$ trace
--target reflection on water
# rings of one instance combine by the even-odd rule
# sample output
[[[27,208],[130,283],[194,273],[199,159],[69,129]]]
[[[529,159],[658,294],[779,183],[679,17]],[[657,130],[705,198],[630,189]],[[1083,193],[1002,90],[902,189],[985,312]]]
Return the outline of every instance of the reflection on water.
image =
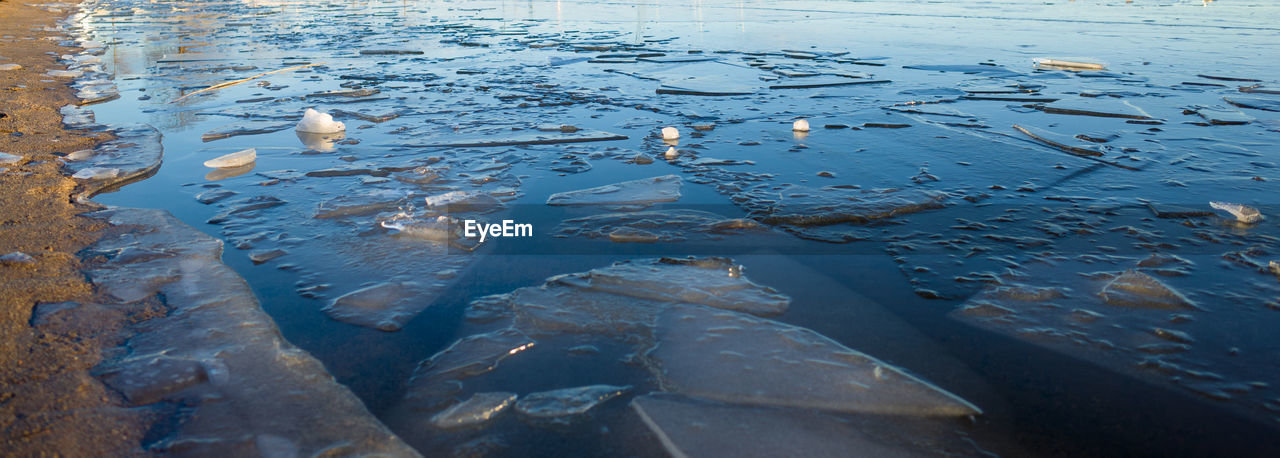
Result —
[[[79,83],[94,94],[122,96],[91,107],[99,123],[147,122],[164,134],[164,166],[157,175],[100,199],[111,204],[163,208],[227,242],[224,260],[246,277],[289,339],[315,355],[395,431],[421,450],[450,450],[465,454],[821,454],[856,447],[903,454],[1016,455],[1250,454],[1274,448],[1280,380],[1270,367],[1279,355],[1276,258],[1277,82],[1278,26],[1261,19],[1280,12],[1267,2],[899,2],[597,1],[153,3],[105,0],[87,3],[77,32],[106,45],[101,70]],[[467,238],[465,221],[530,223],[534,237]],[[347,126],[340,134],[289,133],[309,107],[333,115]],[[255,164],[209,172],[201,162],[250,147],[259,151]],[[1253,206],[1269,219],[1247,223],[1210,207],[1209,200]],[[300,67],[198,94],[204,88],[290,67]],[[779,431],[794,431],[795,448],[773,449]],[[667,125],[680,130],[680,141],[661,139]]]

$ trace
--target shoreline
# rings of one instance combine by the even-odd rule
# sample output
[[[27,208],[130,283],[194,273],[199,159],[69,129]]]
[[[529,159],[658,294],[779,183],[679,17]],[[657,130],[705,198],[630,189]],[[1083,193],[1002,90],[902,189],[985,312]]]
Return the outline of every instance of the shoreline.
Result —
[[[105,223],[80,215],[94,208],[74,201],[76,182],[62,173],[59,155],[90,148],[113,138],[107,133],[70,130],[63,127],[60,107],[77,102],[69,80],[45,76],[46,71],[64,69],[57,56],[78,50],[58,45],[65,37],[61,31],[51,31],[70,11],[52,11],[10,0],[0,2],[0,15],[8,19],[0,24],[1,64],[18,64],[22,69],[0,71],[0,113],[6,114],[0,121],[0,152],[23,157],[18,163],[4,168],[0,178],[0,255],[18,252],[31,256],[31,261],[0,264],[0,336],[0,426],[5,435],[0,444],[0,455],[27,456],[53,450],[69,455],[90,455],[103,452],[136,450],[148,427],[146,412],[124,410],[122,398],[93,377],[90,370],[104,359],[103,350],[121,344],[118,332],[125,324],[123,319],[86,320],[73,334],[47,332],[30,325],[34,304],[92,300],[94,289],[82,272],[82,263],[77,253],[94,243]]]
[[[79,50],[62,46],[75,31],[56,23],[74,11],[42,8],[0,0],[0,16],[17,19],[0,25],[0,33],[10,45],[0,52],[0,64],[17,63],[21,69],[0,71],[0,87],[18,95],[1,101],[0,151],[22,157],[0,171],[0,254],[22,252],[0,266],[0,363],[0,456],[129,456],[155,454],[341,454],[418,455],[376,419],[347,387],[338,383],[318,359],[286,342],[243,279],[221,261],[222,242],[180,222],[166,211],[103,206],[87,199],[96,193],[145,178],[159,167],[162,154],[158,132],[148,126],[95,126],[89,109],[63,110],[84,104],[73,91],[75,80],[49,77],[47,71],[67,68],[57,58]],[[70,171],[115,167],[117,175],[73,180]]]

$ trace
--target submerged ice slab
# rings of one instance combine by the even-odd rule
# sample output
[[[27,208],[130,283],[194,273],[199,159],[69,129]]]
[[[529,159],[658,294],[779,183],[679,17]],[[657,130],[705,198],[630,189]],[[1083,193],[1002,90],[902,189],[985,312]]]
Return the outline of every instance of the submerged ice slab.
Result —
[[[335,320],[386,331],[397,331],[430,304],[429,299],[423,296],[424,285],[408,281],[382,283],[359,289],[339,297],[322,310]]]
[[[624,205],[647,204],[662,202],[672,202],[680,199],[683,180],[677,175],[665,175],[656,177],[629,181],[587,189],[554,194],[548,198],[547,204],[557,206],[588,205]]]
[[[981,414],[981,410],[969,402],[882,361],[842,345],[811,330],[741,314],[693,306],[676,306],[659,315],[656,328],[656,345],[647,355],[664,390],[728,403],[882,414],[926,416],[965,416]]]
[[[508,328],[486,333],[464,337],[418,365],[409,383],[409,387],[406,397],[419,403],[435,405],[445,401],[445,397],[454,394],[454,386],[460,386],[458,381],[487,373],[497,368],[501,361],[531,348],[536,344],[535,340],[519,330]]]
[[[1131,307],[1176,310],[1192,310],[1196,308],[1192,302],[1182,295],[1155,278],[1140,271],[1130,269],[1116,276],[1103,288],[1099,295],[1107,304],[1124,307]]]

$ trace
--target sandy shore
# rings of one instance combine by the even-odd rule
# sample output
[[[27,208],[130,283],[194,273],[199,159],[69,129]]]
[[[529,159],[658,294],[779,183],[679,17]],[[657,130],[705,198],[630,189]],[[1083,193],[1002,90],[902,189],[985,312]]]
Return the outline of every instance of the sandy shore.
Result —
[[[99,145],[91,156],[146,154],[131,142],[160,137],[131,137],[137,130],[117,129],[118,141],[108,134],[64,130],[60,107],[78,102],[66,81],[44,76],[50,70],[63,68],[56,56],[80,51],[56,45],[67,40],[52,28],[63,13],[0,0],[0,65],[17,64],[21,68],[0,70],[0,150],[11,163],[0,170],[0,255],[6,255],[0,269],[0,456],[122,456],[161,455],[242,456],[345,455],[420,456],[376,419],[348,388],[336,382],[320,361],[285,341],[270,316],[264,312],[245,280],[221,262],[222,242],[187,226],[163,210],[99,207],[76,203],[76,193],[129,181],[80,183],[69,178],[60,156]]]
[[[66,81],[43,76],[48,70],[65,68],[55,57],[75,50],[56,45],[64,39],[59,33],[43,31],[63,15],[10,0],[0,0],[0,64],[18,64],[22,68],[0,72],[0,152],[24,157],[18,164],[0,170],[0,255],[18,252],[31,256],[32,262],[0,262],[0,381],[0,456],[39,456],[53,453],[71,456],[89,456],[116,451],[136,450],[149,422],[142,411],[122,409],[122,398],[90,375],[90,370],[102,360],[102,349],[119,344],[119,330],[129,318],[122,316],[79,323],[72,332],[47,332],[30,325],[35,304],[94,300],[92,285],[86,280],[76,253],[95,241],[95,233],[104,223],[78,215],[89,209],[72,202],[73,180],[64,176],[58,155],[92,147],[109,136],[105,134],[63,130],[59,108],[76,100]]]

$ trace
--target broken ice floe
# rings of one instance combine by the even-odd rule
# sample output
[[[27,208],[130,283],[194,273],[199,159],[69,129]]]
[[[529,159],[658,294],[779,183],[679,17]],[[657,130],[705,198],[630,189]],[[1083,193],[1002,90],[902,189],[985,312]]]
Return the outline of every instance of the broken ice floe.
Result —
[[[656,345],[647,355],[656,367],[661,387],[669,391],[731,403],[884,414],[930,416],[967,416],[982,413],[976,406],[888,364],[839,344],[810,330],[764,319],[692,306],[672,307],[657,318]],[[795,385],[796,380],[804,380],[803,385]]]
[[[431,423],[437,427],[445,429],[478,426],[491,421],[514,403],[517,398],[516,393],[504,392],[491,392],[489,393],[477,393],[465,401],[454,405],[435,415],[430,419]]]
[[[651,379],[635,379],[630,386],[596,384],[523,395],[514,407],[535,426],[547,423],[566,425],[610,399],[650,391],[668,391],[738,406],[767,406],[803,424],[815,409],[832,413],[882,416],[868,422],[884,428],[893,423],[892,417],[913,418],[965,416],[981,413],[977,407],[894,366],[848,348],[810,330],[755,316],[777,314],[786,308],[788,297],[749,281],[731,260],[716,258],[663,259],[622,262],[592,271],[552,277],[541,287],[528,287],[474,301],[466,311],[467,320],[480,332],[461,339],[419,365],[410,382],[405,405],[390,417],[395,428],[410,428],[449,405],[457,405],[475,385],[505,390],[502,380],[519,380],[518,368],[537,368],[522,362],[527,358],[574,357],[584,341],[599,343],[584,357],[602,361],[601,348],[631,348],[616,361],[645,368]],[[833,431],[815,433],[816,440]]]
[[[515,405],[516,411],[526,416],[541,420],[565,423],[571,421],[574,417],[581,416],[601,404],[631,391],[631,386],[592,385],[572,388],[567,388],[543,392],[531,393],[521,398]]]
[[[548,205],[564,206],[583,205],[626,205],[649,204],[663,202],[672,202],[680,199],[683,180],[677,175],[665,175],[656,177],[629,181],[582,190],[559,193],[550,196],[547,201]]]
[[[114,134],[117,138],[103,143],[95,147],[93,155],[82,161],[73,161],[66,167],[74,172],[73,176],[84,181],[79,197],[87,198],[105,190],[147,177],[156,172],[161,164],[163,149],[160,133],[149,125],[138,125],[116,130]]]

